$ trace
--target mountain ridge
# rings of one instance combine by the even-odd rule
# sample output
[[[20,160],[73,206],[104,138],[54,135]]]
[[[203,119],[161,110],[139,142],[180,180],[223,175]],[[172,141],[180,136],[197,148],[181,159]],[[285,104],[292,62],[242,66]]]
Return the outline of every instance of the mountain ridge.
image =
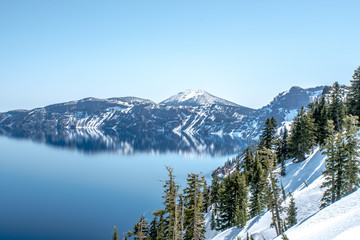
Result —
[[[25,131],[40,129],[47,131],[66,129],[112,129],[118,131],[132,132],[163,131],[168,132],[207,135],[205,134],[229,135],[247,140],[258,136],[267,117],[274,116],[279,124],[291,120],[298,110],[323,94],[324,86],[307,89],[295,87],[278,95],[268,105],[256,110],[244,107],[226,100],[214,96],[202,90],[194,91],[192,90],[183,95],[183,91],[158,104],[150,100],[134,97],[123,97],[103,99],[95,98],[86,98],[74,101],[49,105],[42,108],[37,108],[30,110],[17,110],[0,113],[0,127],[6,131],[20,130]],[[180,106],[175,104],[181,102]]]

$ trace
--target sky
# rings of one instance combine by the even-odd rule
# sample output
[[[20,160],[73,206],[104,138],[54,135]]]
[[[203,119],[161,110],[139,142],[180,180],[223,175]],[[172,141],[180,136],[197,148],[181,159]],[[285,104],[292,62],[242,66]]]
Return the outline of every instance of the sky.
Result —
[[[30,109],[51,104],[90,97],[106,98],[128,96],[135,96],[159,102],[179,92],[189,89],[203,89],[215,95],[248,107],[259,108],[267,104],[279,93],[293,86],[308,87],[331,84],[336,81],[348,85],[354,70],[360,65],[360,46],[359,15],[360,1],[305,0],[301,1],[235,0],[180,0],[169,1],[149,0],[104,0],[100,1],[84,0],[45,0],[41,1],[33,0],[1,0],[0,5],[0,112],[16,109]]]

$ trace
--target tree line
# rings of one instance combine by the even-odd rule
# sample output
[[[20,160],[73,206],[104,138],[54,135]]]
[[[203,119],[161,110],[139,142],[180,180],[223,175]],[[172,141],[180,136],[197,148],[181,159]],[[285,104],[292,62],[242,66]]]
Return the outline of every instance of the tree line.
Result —
[[[162,239],[177,240],[201,240],[205,238],[204,214],[209,212],[211,216],[210,226],[212,230],[223,230],[234,226],[244,227],[248,220],[266,211],[270,212],[272,216],[271,226],[275,228],[277,235],[281,235],[288,228],[297,223],[295,201],[290,191],[286,194],[279,177],[286,175],[286,160],[291,158],[295,162],[301,162],[314,150],[315,146],[320,146],[322,153],[327,155],[324,174],[325,180],[322,186],[324,190],[321,209],[358,189],[360,185],[359,139],[360,95],[360,66],[355,71],[349,87],[342,86],[336,82],[321,97],[299,111],[293,121],[291,129],[284,128],[278,135],[278,125],[274,117],[266,119],[258,144],[248,147],[244,152],[242,161],[238,162],[236,170],[221,179],[214,174],[210,187],[206,185],[205,179],[197,174],[189,174],[187,180],[187,186],[181,194],[175,181],[172,168],[167,167],[169,179],[165,181],[163,199],[164,209],[153,212],[153,219],[149,225],[143,214],[132,230],[124,235],[124,240],[128,238],[154,240]],[[120,239],[115,226],[112,240]],[[284,207],[287,196],[291,197],[288,206]],[[279,165],[281,171],[275,171]],[[248,235],[247,240],[253,237]]]

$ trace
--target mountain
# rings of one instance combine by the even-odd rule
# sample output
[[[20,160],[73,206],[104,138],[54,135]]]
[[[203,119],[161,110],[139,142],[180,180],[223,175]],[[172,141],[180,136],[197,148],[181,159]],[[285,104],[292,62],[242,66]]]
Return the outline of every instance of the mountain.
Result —
[[[294,87],[289,90],[280,94],[268,105],[258,110],[253,110],[214,96],[202,90],[194,91],[189,90],[175,95],[157,104],[150,100],[133,97],[125,97],[104,99],[92,98],[87,98],[80,100],[56,104],[30,110],[18,110],[0,113],[0,132],[5,135],[9,135],[13,132],[25,132],[29,135],[39,130],[46,132],[62,131],[72,129],[96,129],[102,131],[111,130],[132,135],[139,135],[143,132],[172,132],[177,134],[186,133],[192,135],[204,136],[213,134],[222,135],[228,135],[239,138],[245,141],[250,141],[257,138],[267,117],[274,116],[280,125],[290,121],[304,104],[306,105],[322,94],[324,87],[305,89]]]
[[[254,109],[247,108],[221,98],[214,96],[203,90],[186,90],[188,91],[181,92],[159,103],[164,105],[173,106],[202,106],[217,105],[224,106],[237,107],[247,109],[251,112]]]

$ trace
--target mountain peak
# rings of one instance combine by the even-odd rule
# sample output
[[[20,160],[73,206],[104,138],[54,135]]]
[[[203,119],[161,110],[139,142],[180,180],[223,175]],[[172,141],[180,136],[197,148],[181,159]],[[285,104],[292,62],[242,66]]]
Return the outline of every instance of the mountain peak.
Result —
[[[173,106],[199,106],[214,105],[212,104],[227,106],[237,107],[241,107],[240,105],[215,96],[209,93],[204,90],[193,90],[189,89],[189,90],[184,91],[172,96],[169,98],[165,100],[160,103],[161,104]]]

